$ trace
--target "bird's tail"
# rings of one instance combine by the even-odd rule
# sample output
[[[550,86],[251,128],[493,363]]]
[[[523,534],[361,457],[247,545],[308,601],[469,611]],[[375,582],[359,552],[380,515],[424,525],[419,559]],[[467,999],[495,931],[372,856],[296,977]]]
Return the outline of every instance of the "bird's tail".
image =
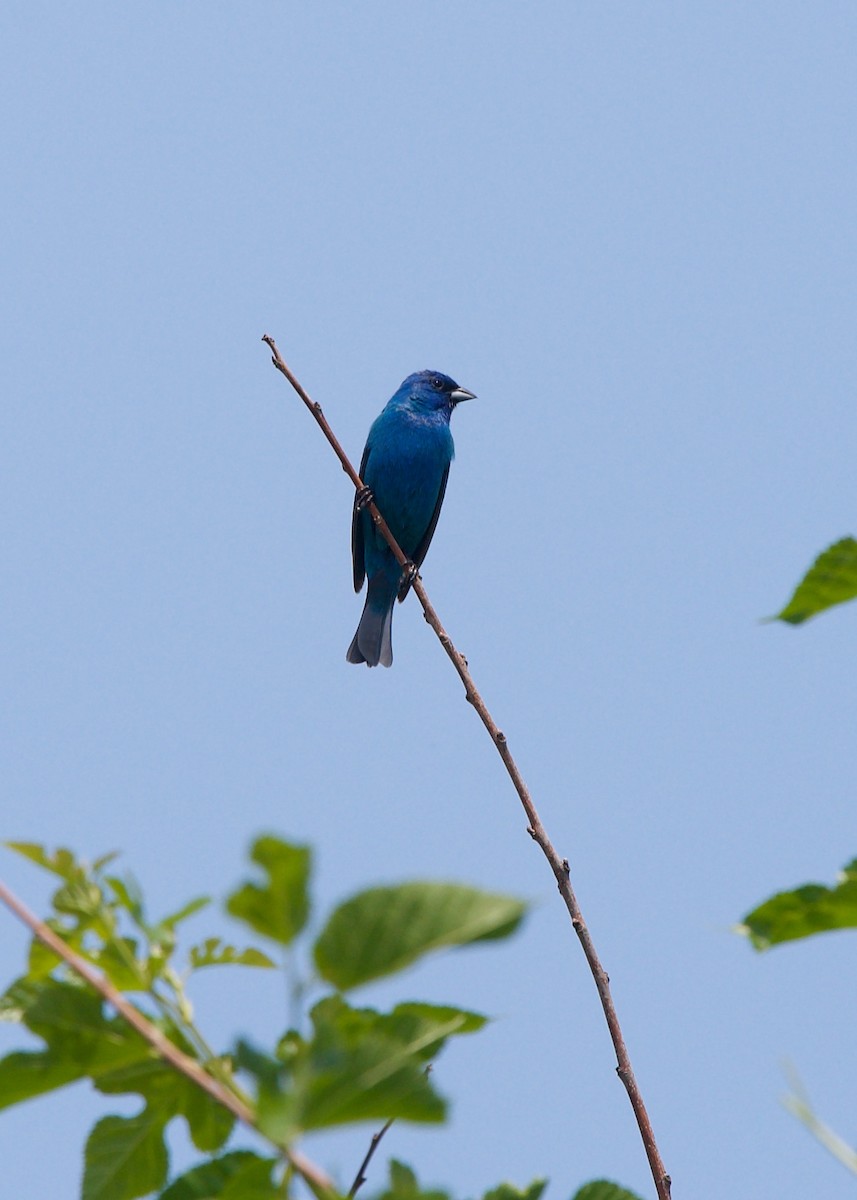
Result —
[[[391,592],[389,582],[380,570],[369,582],[365,604],[358,628],[348,649],[346,657],[348,662],[356,664],[365,663],[371,668],[379,664],[390,668],[393,660],[391,637],[391,625],[396,596],[396,586]]]

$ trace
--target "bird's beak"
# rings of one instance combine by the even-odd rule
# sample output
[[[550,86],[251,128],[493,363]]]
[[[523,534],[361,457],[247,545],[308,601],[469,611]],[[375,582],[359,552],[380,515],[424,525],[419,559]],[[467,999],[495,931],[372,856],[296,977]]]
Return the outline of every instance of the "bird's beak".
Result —
[[[464,388],[458,387],[449,395],[454,404],[471,399],[476,398],[476,394]]]

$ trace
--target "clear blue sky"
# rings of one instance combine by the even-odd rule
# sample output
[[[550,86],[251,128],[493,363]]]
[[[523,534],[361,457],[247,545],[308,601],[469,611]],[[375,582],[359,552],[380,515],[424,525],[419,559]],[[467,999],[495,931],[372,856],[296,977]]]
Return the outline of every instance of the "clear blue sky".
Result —
[[[349,582],[350,487],[309,418],[270,366],[260,336],[269,331],[356,459],[373,416],[409,371],[438,367],[480,395],[453,418],[458,454],[424,581],[518,757],[555,844],[570,858],[578,894],[606,966],[677,1198],[850,1198],[855,1183],[778,1104],[791,1060],[823,1117],[854,1138],[854,935],[833,935],[757,958],[729,927],[775,889],[832,876],[854,853],[855,607],[844,607],[799,630],[763,625],[822,546],[855,529],[857,176],[857,7],[852,3],[454,3],[112,5],[7,4],[0,39],[0,274],[3,837],[68,844],[91,856],[119,847],[160,910],[201,892],[223,893],[242,876],[244,847],[263,829],[316,845],[322,905],[366,883],[416,877],[463,879],[532,898],[536,911],[514,944],[432,960],[393,989],[367,990],[366,1002],[413,995],[462,1003],[499,1017],[487,1033],[451,1049],[437,1066],[436,1083],[455,1103],[449,1128],[393,1131],[384,1148],[463,1194],[548,1173],[552,1200],[603,1174],[652,1196],[646,1165],[584,961],[495,754],[412,598],[396,612],[392,671],[355,669],[343,659],[362,607]],[[1,1116],[4,1197],[75,1200],[83,1135],[99,1113],[131,1110],[76,1089]],[[221,975],[199,980],[199,1020],[223,1043],[239,1032],[272,1039],[286,1021],[278,979]],[[305,1146],[349,1181],[367,1139],[362,1132]],[[48,898],[48,878],[5,854],[0,874],[38,909]],[[18,973],[27,939],[0,914],[2,979]],[[214,912],[192,931],[229,928]]]

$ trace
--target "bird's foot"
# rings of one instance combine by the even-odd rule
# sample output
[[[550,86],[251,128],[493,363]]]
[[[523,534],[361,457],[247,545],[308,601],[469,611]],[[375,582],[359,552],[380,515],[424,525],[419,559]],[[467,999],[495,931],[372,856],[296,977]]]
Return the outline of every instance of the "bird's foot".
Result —
[[[370,487],[364,485],[356,490],[355,497],[355,508],[358,512],[369,505],[374,499],[372,491]]]
[[[408,587],[410,587],[418,577],[418,568],[416,564],[409,560],[406,563],[403,568],[403,581],[406,581]]]

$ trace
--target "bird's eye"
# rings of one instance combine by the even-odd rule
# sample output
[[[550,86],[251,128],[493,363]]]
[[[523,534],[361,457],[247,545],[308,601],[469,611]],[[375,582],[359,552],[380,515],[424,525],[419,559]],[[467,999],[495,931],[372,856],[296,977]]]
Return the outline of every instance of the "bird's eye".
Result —
[[[432,386],[435,390],[442,391],[444,386],[443,381],[440,377],[434,377],[431,381]]]

